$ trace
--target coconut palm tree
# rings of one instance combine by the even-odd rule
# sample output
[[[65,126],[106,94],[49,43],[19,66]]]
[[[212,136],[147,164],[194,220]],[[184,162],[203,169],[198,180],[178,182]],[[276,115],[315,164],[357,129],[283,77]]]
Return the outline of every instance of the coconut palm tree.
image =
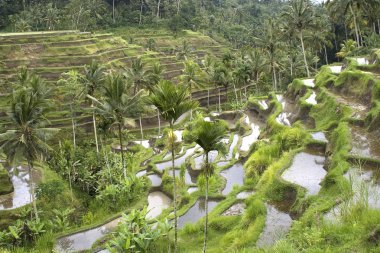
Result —
[[[73,140],[74,150],[76,147],[76,113],[81,102],[81,98],[82,100],[85,94],[85,93],[84,89],[82,85],[82,76],[76,70],[72,70],[63,74],[62,73],[61,78],[58,82],[59,85],[65,87],[64,93],[65,97],[69,102],[70,100],[70,106],[72,126],[72,130]]]
[[[129,91],[131,88],[131,83],[127,82],[123,76],[119,74],[111,73],[106,76],[105,82],[102,88],[103,92],[103,99],[99,100],[89,95],[87,96],[93,100],[99,114],[100,114],[107,119],[112,122],[111,127],[116,125],[121,151],[123,173],[125,178],[127,177],[125,162],[123,140],[122,131],[127,124],[134,125],[134,121],[132,118],[139,116],[144,111],[143,96],[143,91],[138,92],[132,96],[128,95]]]
[[[213,121],[215,122],[204,121],[204,119],[201,119],[195,122],[193,130],[189,135],[189,139],[195,142],[204,149],[205,157],[205,165],[203,171],[205,175],[206,181],[205,204],[205,212],[206,210],[204,233],[204,237],[203,252],[206,252],[207,244],[208,222],[208,196],[209,180],[209,176],[213,173],[212,169],[210,165],[209,156],[209,152],[216,150],[221,153],[225,153],[226,149],[222,139],[226,136],[228,128],[227,124],[223,121]]]
[[[158,84],[152,91],[152,93],[148,99],[148,103],[155,106],[160,112],[163,119],[169,123],[172,135],[174,131],[174,123],[185,113],[198,107],[199,106],[198,101],[193,101],[189,100],[189,93],[187,87],[183,86],[175,85],[171,82],[166,80],[161,80]],[[172,164],[172,170],[174,182],[173,185],[173,191],[175,234],[175,253],[177,249],[177,235],[178,231],[177,226],[177,218],[176,187],[176,181],[174,160],[175,156],[174,151],[174,145],[175,138],[169,138],[170,140]]]
[[[314,27],[315,17],[314,11],[312,3],[308,0],[292,0],[287,10],[282,13],[283,17],[289,25],[289,26],[294,28],[298,35],[301,43],[302,52],[304,57],[304,62],[306,71],[309,78],[310,74],[308,63],[306,57],[306,53],[304,39],[304,35],[305,31]]]
[[[46,127],[49,123],[46,118],[46,113],[50,108],[50,104],[48,98],[50,91],[45,85],[42,79],[37,76],[33,76],[27,80],[14,91],[10,103],[10,108],[9,115],[13,125],[4,133],[0,134],[0,138],[1,150],[7,155],[7,159],[14,163],[19,162],[25,159],[28,165],[30,181],[31,196],[35,219],[38,220],[38,213],[35,199],[35,195],[33,173],[35,161],[42,158],[51,149],[46,141],[59,130]]]
[[[125,74],[126,78],[130,80],[134,85],[133,94],[135,94],[139,90],[149,81],[148,76],[149,76],[149,72],[145,65],[142,61],[140,57],[139,58],[133,59],[132,62],[131,67],[127,69]]]
[[[261,38],[256,38],[256,41],[263,50],[264,50],[265,54],[266,61],[265,65],[268,65],[269,71],[272,75],[273,84],[273,88],[276,92],[277,88],[277,71],[279,67],[279,61],[278,57],[279,53],[280,43],[277,37],[276,30],[277,27],[273,19],[268,19],[264,25],[264,30],[265,32]]]
[[[84,78],[87,88],[87,94],[91,96],[94,96],[94,92],[103,84],[104,80],[104,73],[105,69],[103,65],[99,64],[97,61],[93,60],[90,65],[86,65],[84,68]],[[97,153],[99,153],[99,148],[97,134],[97,128],[96,121],[95,112],[93,109],[92,115],[94,134]],[[94,107],[93,102],[91,99],[91,108],[93,108]]]
[[[180,77],[181,80],[184,85],[188,87],[189,91],[190,100],[192,100],[192,90],[194,87],[197,88],[203,87],[202,84],[202,80],[201,75],[202,77],[202,71],[198,64],[197,65],[194,61],[188,60],[189,61],[185,61],[185,69],[184,67],[183,73]],[[191,115],[190,116],[192,119],[192,111],[190,111]]]

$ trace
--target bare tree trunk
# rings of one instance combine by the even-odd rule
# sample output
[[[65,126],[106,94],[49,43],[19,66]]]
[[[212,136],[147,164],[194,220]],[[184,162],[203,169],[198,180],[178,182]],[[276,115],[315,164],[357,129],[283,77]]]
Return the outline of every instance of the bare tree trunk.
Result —
[[[276,74],[276,70],[274,66],[275,65],[272,65],[273,79],[274,91],[277,91],[277,81]]]
[[[207,90],[208,95],[207,106],[209,109],[210,101],[210,89]]]
[[[174,215],[174,221],[175,235],[174,252],[176,253],[177,251],[177,246],[178,230],[178,226],[177,221],[178,223],[177,216],[177,206],[176,184],[175,165],[174,159],[175,161],[174,142],[174,138],[171,138],[171,148],[172,158],[172,167],[173,185],[173,197]],[[173,135],[174,133],[173,123],[171,122],[170,121],[170,126],[172,133]]]
[[[118,123],[119,142],[121,149],[122,166],[124,178],[126,179],[127,178],[126,173],[125,161],[124,154],[124,150],[122,138],[122,134],[121,123]]]
[[[306,57],[305,46],[304,48],[303,34],[301,30],[300,37],[301,43],[303,54],[304,61],[305,67],[307,74],[308,77],[310,77],[310,74],[307,61]]]
[[[327,52],[326,45],[324,45],[324,50],[325,56],[326,64],[330,64],[328,63],[328,59]]]
[[[180,8],[180,0],[177,0],[177,16],[179,14]]]
[[[380,36],[380,19],[377,19],[378,28],[378,32]]]
[[[219,102],[218,100],[219,104],[219,112],[221,112],[221,97],[220,88],[218,88],[219,94]]]
[[[209,179],[209,173],[208,169],[209,165],[208,156],[208,152],[206,152],[206,185],[205,202],[205,214],[206,212],[205,219],[204,234],[204,238],[203,253],[207,252],[206,251],[207,245],[208,225],[208,197]]]
[[[96,148],[97,153],[99,153],[99,149],[98,140],[97,133],[96,120],[95,111],[93,111],[93,116],[92,114],[93,119],[93,123],[94,135],[95,140]],[[93,103],[92,101],[91,107],[93,107]]]
[[[351,13],[353,17],[355,30],[356,37],[356,41],[359,48],[360,47],[359,34],[357,23],[356,18],[356,16],[352,8],[351,4],[349,4],[349,8]]]
[[[158,135],[160,135],[161,126],[160,115],[159,110],[157,110],[158,124],[159,128],[158,131]]]
[[[115,23],[115,0],[113,0],[112,5],[112,11],[113,19],[113,23]]]
[[[234,90],[236,103],[238,103],[238,99],[236,87],[234,82],[233,84]]]
[[[28,157],[27,161],[29,169],[30,186],[31,192],[32,204],[35,216],[36,221],[37,220],[39,219],[38,212],[36,204],[35,197],[34,183],[32,171],[33,171],[33,164],[32,162]]]
[[[157,18],[161,17],[160,16],[160,6],[161,0],[158,0],[157,9]]]
[[[143,4],[143,0],[141,0],[140,3],[140,15],[139,20],[139,24],[140,26],[142,22],[142,18]]]
[[[143,130],[141,117],[139,117],[140,130],[141,138],[141,145],[144,137],[143,136]]]
[[[71,114],[72,128],[73,140],[73,144],[75,150],[76,148],[76,130],[74,116],[75,118],[73,109],[72,107],[72,103],[70,106]]]

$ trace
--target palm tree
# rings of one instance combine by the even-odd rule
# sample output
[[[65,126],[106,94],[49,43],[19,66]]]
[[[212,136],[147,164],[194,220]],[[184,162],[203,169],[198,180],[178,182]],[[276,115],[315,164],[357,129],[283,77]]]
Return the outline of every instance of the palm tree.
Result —
[[[33,76],[27,80],[14,91],[10,104],[10,112],[8,113],[12,121],[12,129],[7,130],[5,133],[0,134],[0,138],[1,148],[7,156],[8,160],[14,162],[18,162],[22,159],[26,160],[28,164],[30,181],[31,195],[32,202],[35,218],[38,219],[38,214],[35,197],[33,173],[34,167],[34,162],[39,159],[51,149],[46,142],[59,129],[55,129],[46,127],[48,123],[46,118],[46,114],[50,106],[48,98],[50,91],[45,85],[43,81],[38,76]]]
[[[87,87],[87,94],[91,96],[94,96],[94,92],[103,84],[104,80],[104,73],[105,69],[103,65],[99,64],[97,61],[93,60],[90,65],[86,65],[84,68],[84,75]],[[95,141],[97,153],[99,153],[99,148],[97,134],[97,129],[96,122],[95,111],[93,111],[92,114],[93,125]],[[94,106],[92,99],[91,102],[91,108],[95,107]]]
[[[259,45],[263,49],[266,54],[266,61],[265,65],[268,65],[269,69],[269,71],[272,75],[273,83],[273,89],[277,91],[277,75],[276,71],[279,67],[278,61],[278,57],[280,45],[280,43],[276,35],[276,26],[273,19],[268,19],[266,23],[265,21],[264,28],[265,32],[261,38],[256,38],[256,40]]]
[[[192,100],[192,91],[193,87],[198,88],[202,87],[202,81],[201,77],[202,71],[199,66],[199,65],[194,62],[194,61],[189,60],[184,62],[185,66],[183,73],[180,78],[183,84],[188,87],[189,91],[190,100]],[[191,115],[190,117],[192,118],[192,111],[190,111]]]
[[[148,81],[149,72],[146,68],[140,57],[139,58],[133,59],[132,62],[131,67],[127,69],[125,75],[134,85],[134,90],[133,94],[137,94],[135,93],[143,87]]]
[[[312,3],[308,0],[292,0],[288,8],[282,15],[291,28],[292,26],[298,34],[301,44],[302,52],[303,52],[305,68],[307,73],[307,76],[310,77],[309,66],[306,57],[306,52],[304,42],[304,31],[314,27],[315,17],[314,11]]]
[[[162,117],[169,123],[172,134],[174,130],[174,124],[178,119],[181,116],[185,113],[198,107],[199,105],[197,101],[192,101],[188,99],[189,95],[188,89],[184,86],[175,86],[172,82],[165,80],[161,80],[158,84],[152,91],[152,94],[148,97],[148,102],[156,107],[160,112]],[[175,138],[170,138],[171,153],[172,163],[172,170],[174,182],[173,185],[174,219],[175,221],[175,253],[177,249],[177,235],[178,231],[177,226],[177,215],[176,192],[176,184],[175,169],[174,160],[175,156],[174,151],[174,142]]]
[[[207,243],[208,221],[208,195],[209,181],[209,177],[212,173],[212,170],[210,166],[209,156],[209,152],[216,150],[222,153],[226,153],[226,148],[222,141],[223,137],[227,134],[228,126],[224,121],[217,121],[213,122],[205,121],[201,119],[196,122],[192,132],[190,134],[190,139],[196,143],[203,148],[205,155],[205,165],[203,169],[206,179],[205,207],[206,214],[205,219],[204,235],[204,239],[203,252],[206,252]]]
[[[231,76],[229,71],[228,70],[224,65],[225,64],[217,64],[219,65],[215,65],[212,74],[212,81],[219,89],[219,111],[221,111],[221,99],[220,88],[221,86],[225,88],[225,94],[227,102],[228,100],[228,86],[230,83]]]
[[[70,106],[72,126],[72,130],[73,140],[74,150],[76,147],[76,112],[83,96],[85,93],[81,81],[82,83],[82,77],[76,70],[72,70],[70,71],[62,74],[61,78],[58,82],[58,84],[65,87],[65,97],[69,102],[70,100]]]
[[[361,46],[360,35],[360,31],[357,19],[357,13],[378,7],[378,1],[376,0],[336,0],[332,1],[328,1],[327,6],[331,16],[335,17],[340,16],[345,16],[349,13],[352,17],[354,25],[355,33],[355,38],[356,42],[359,47]]]
[[[89,95],[87,96],[92,99],[96,105],[96,110],[104,117],[112,122],[111,126],[116,126],[118,134],[119,142],[121,148],[122,166],[125,179],[126,177],[126,169],[125,164],[123,140],[122,131],[127,124],[133,125],[135,120],[131,119],[140,115],[144,111],[143,98],[142,100],[143,94],[142,90],[131,96],[128,95],[131,85],[124,79],[122,75],[112,73],[106,76],[105,83],[103,87],[103,99],[101,101]]]

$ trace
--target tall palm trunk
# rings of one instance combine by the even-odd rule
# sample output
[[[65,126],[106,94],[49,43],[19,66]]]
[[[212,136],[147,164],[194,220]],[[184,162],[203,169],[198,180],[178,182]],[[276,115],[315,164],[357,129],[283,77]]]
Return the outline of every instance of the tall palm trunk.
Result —
[[[143,133],[142,120],[140,116],[139,119],[140,128],[141,140],[141,145],[143,140],[144,136],[143,138]]]
[[[217,90],[219,91],[219,95],[218,99],[219,101],[218,102],[219,112],[221,112],[221,95],[220,88]]]
[[[301,30],[300,34],[300,37],[302,49],[304,61],[305,67],[307,74],[308,77],[310,77],[310,74],[307,61],[306,57],[305,46],[304,48],[303,32]]]
[[[327,52],[326,45],[324,45],[324,50],[325,56],[326,64],[330,64],[328,63],[328,59]]]
[[[122,132],[121,123],[118,123],[119,142],[121,149],[122,166],[124,178],[126,179],[127,178],[126,174],[125,161],[124,154],[124,150],[122,138]]]
[[[113,0],[112,3],[112,9],[113,23],[115,23],[115,0]]]
[[[96,148],[97,153],[99,153],[99,147],[97,133],[96,120],[95,111],[93,111],[93,116],[92,114],[93,122],[94,136],[95,140]],[[91,107],[93,108],[93,103],[92,101]]]
[[[157,7],[157,18],[159,18],[160,12],[160,6],[161,0],[158,0]]]
[[[160,115],[159,110],[157,111],[158,123],[158,135],[160,135],[161,126]]]
[[[32,204],[34,212],[35,218],[37,220],[39,219],[38,212],[35,199],[34,181],[32,172],[33,170],[33,165],[32,161],[28,158],[27,160],[29,172],[30,184],[31,194]]]
[[[357,23],[356,16],[352,8],[352,6],[353,5],[349,4],[349,8],[351,13],[353,17],[355,30],[356,40],[358,47],[360,47],[359,34]]]
[[[233,83],[234,91],[235,95],[236,103],[238,103],[238,97],[236,88],[235,83]]]
[[[173,185],[173,193],[174,211],[174,221],[175,237],[174,252],[176,253],[177,251],[177,243],[178,233],[177,214],[177,206],[176,199],[177,201],[176,188],[176,182],[175,167],[174,140],[174,135],[172,139],[171,137],[171,151],[172,167]],[[173,135],[174,133],[174,131],[173,122],[170,122],[170,128],[172,132]]]
[[[203,253],[207,252],[206,251],[207,243],[208,225],[208,197],[209,179],[209,170],[208,172],[209,166],[208,156],[209,154],[210,153],[206,152],[206,185],[205,202],[205,213],[206,211],[205,219],[204,234],[204,238]]]
[[[272,73],[273,71],[273,80],[274,90],[277,91],[277,83],[276,68],[274,67],[274,63],[272,66],[273,66],[272,69],[273,67]]]
[[[180,0],[177,0],[177,16],[179,14],[180,8]]]
[[[73,109],[73,107],[74,106],[70,105],[71,114],[72,128],[73,141],[74,149],[76,149],[76,129],[75,116]]]
[[[208,95],[207,106],[209,109],[210,101],[210,89],[207,90]]]
[[[142,22],[142,18],[143,4],[143,0],[141,0],[140,3],[140,15],[139,20],[139,24],[140,26]]]

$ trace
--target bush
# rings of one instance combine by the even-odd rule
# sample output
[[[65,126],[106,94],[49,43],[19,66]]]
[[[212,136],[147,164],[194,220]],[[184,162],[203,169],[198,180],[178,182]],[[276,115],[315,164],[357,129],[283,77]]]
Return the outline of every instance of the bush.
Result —
[[[46,198],[44,199],[52,200],[54,199],[64,191],[64,183],[58,180],[51,180],[53,181],[48,181],[44,183],[40,183],[37,187],[36,192],[36,197],[39,199]]]

